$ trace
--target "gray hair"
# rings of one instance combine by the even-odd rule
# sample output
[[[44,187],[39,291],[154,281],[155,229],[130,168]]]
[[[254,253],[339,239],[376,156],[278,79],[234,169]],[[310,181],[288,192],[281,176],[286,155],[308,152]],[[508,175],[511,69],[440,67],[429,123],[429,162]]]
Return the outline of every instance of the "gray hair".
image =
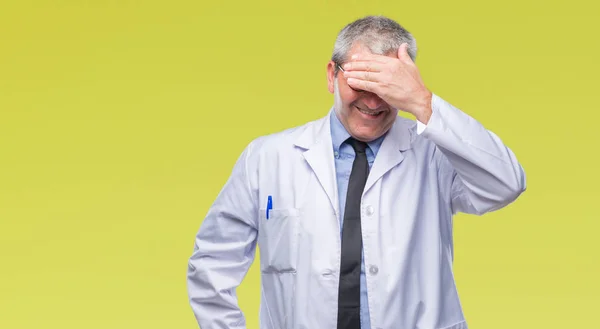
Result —
[[[355,21],[345,26],[339,33],[335,42],[334,48],[331,60],[340,65],[344,63],[348,60],[347,56],[353,45],[358,43],[367,47],[373,54],[385,55],[393,52],[397,52],[402,43],[408,43],[408,54],[413,61],[416,61],[416,54],[417,50],[416,41],[410,32],[392,19],[382,16],[366,16]],[[336,65],[335,71],[335,75],[339,70]]]

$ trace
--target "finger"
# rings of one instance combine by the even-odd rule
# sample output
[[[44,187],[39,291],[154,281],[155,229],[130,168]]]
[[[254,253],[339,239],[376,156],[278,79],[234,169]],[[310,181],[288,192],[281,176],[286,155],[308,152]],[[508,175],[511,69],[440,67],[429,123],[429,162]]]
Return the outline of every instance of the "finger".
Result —
[[[370,92],[375,93],[377,94],[379,90],[379,84],[375,82],[371,81],[368,81],[354,78],[350,78],[346,81],[351,87],[355,89],[362,90]]]
[[[362,80],[375,82],[379,82],[380,80],[381,75],[379,72],[359,71],[348,71],[344,72],[344,77],[348,78],[352,78]]]
[[[408,43],[404,43],[399,47],[398,54],[398,58],[408,63],[413,63],[413,62],[408,52]]]
[[[377,62],[371,61],[352,61],[343,65],[344,70],[349,71],[355,70],[360,71],[377,72],[381,72],[382,70],[383,65]]]

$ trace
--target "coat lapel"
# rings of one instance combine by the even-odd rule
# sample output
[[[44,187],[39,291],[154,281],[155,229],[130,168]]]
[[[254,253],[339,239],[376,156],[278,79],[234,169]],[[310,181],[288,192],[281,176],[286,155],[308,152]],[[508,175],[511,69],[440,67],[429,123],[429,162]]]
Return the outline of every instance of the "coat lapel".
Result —
[[[332,142],[330,127],[330,115],[327,116],[314,122],[299,137],[295,144],[298,147],[304,149],[303,156],[315,174],[320,184],[326,193],[328,197],[332,207],[336,213],[339,211],[339,202],[338,198],[336,176]]]
[[[295,145],[305,150],[303,156],[315,174],[320,184],[326,193],[333,208],[337,214],[339,211],[339,205],[336,176],[330,125],[330,114],[316,121],[304,130],[296,141]],[[394,124],[384,139],[369,174],[364,191],[365,193],[384,175],[393,168],[400,164],[404,159],[402,152],[410,148],[412,140],[412,129],[415,123],[399,117]]]
[[[411,132],[411,123],[405,119],[398,117],[394,124],[385,137],[375,159],[368,177],[363,194],[367,192],[378,180],[390,170],[398,165],[404,160],[404,156],[402,152],[410,148],[412,135]]]

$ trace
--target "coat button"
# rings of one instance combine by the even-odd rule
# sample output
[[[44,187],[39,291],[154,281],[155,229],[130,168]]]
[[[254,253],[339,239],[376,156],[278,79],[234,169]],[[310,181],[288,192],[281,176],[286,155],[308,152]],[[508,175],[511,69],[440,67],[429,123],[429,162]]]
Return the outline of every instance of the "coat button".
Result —
[[[374,211],[374,208],[370,205],[368,205],[365,210],[367,215],[369,216],[373,215]]]
[[[374,265],[370,266],[369,270],[372,275],[376,275],[378,272],[378,267]]]

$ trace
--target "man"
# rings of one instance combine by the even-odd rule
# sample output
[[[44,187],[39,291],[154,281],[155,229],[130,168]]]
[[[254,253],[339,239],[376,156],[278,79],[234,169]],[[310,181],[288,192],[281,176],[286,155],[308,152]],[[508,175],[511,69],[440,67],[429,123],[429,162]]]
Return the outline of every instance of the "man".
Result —
[[[480,215],[503,207],[514,201],[526,188],[524,172],[511,150],[495,135],[474,119],[426,89],[415,64],[416,44],[411,34],[395,22],[384,17],[365,17],[346,26],[338,35],[332,58],[327,67],[328,88],[334,95],[334,106],[325,117],[298,127],[256,139],[248,145],[235,165],[232,174],[209,211],[197,235],[194,251],[189,261],[188,282],[190,303],[201,329],[246,328],[245,319],[238,306],[235,291],[254,259],[256,244],[260,251],[261,290],[260,327],[266,329],[396,329],[467,329],[453,277],[452,216],[458,212]],[[398,116],[399,109],[415,116],[415,121]]]

